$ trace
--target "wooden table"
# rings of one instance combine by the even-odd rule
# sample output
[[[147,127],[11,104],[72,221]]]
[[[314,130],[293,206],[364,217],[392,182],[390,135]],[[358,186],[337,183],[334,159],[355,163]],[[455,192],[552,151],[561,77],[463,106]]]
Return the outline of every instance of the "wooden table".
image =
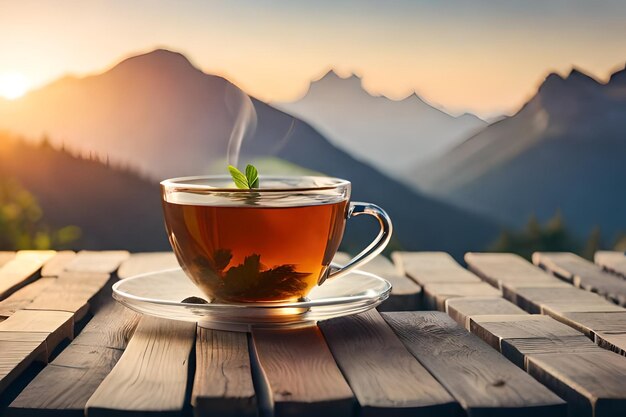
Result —
[[[472,271],[465,269],[444,252],[394,253],[392,263],[381,257],[365,268],[388,278],[395,286],[389,301],[365,314],[322,322],[313,327],[286,331],[259,329],[249,334],[203,329],[188,323],[139,316],[111,300],[111,283],[139,273],[176,266],[172,253],[130,254],[124,251],[42,252],[25,251],[14,253],[0,252],[0,415],[5,416],[171,416],[524,416],[626,416],[626,310],[614,303],[619,269],[580,264],[581,260],[559,255],[570,263],[549,264],[550,254],[536,254],[536,262],[552,266],[558,274],[547,273],[518,256],[507,254],[467,254],[466,261]],[[610,287],[601,285],[610,273]],[[613,266],[622,261],[612,253]],[[566,275],[566,268],[579,268]]]

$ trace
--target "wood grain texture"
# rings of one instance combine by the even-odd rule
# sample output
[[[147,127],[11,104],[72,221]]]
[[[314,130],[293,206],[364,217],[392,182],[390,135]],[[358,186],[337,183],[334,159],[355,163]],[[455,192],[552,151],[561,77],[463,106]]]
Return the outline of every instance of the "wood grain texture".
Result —
[[[344,416],[351,415],[355,402],[352,392],[337,366],[329,349],[318,327],[308,327],[303,329],[285,330],[253,330],[252,335],[256,353],[272,394],[274,406],[275,417],[288,416]]]
[[[552,288],[572,288],[572,285],[566,282],[555,279],[555,281],[547,282],[520,282],[518,283],[504,282],[500,285],[502,292],[504,298],[516,304],[516,295],[518,290],[526,288],[543,288],[547,289]]]
[[[596,417],[623,416],[626,409],[626,358],[607,351],[601,351],[594,353],[551,354],[531,355],[528,359],[528,372],[568,402],[571,416],[592,416]]]
[[[617,353],[623,356],[626,356],[626,333],[623,332],[619,333],[597,332],[595,335],[595,341],[599,346]]]
[[[422,286],[433,283],[475,283],[480,282],[480,279],[470,272],[462,267],[448,254],[444,252],[393,252],[392,258],[398,270],[402,275],[406,275]]]
[[[468,297],[497,297],[501,296],[501,291],[486,283],[480,281],[475,283],[433,283],[425,285],[423,289],[424,293],[423,299],[425,308],[434,310],[445,311],[446,301],[451,298]]]
[[[46,310],[65,311],[73,313],[75,321],[80,321],[89,312],[89,302],[107,283],[109,279],[109,274],[103,273],[63,272],[58,278],[54,279],[53,284],[35,298],[25,308],[31,310]]]
[[[397,272],[396,267],[385,257],[380,255],[375,258],[363,266],[358,269],[375,274],[389,281],[392,285],[392,290],[389,298],[380,305],[377,309],[380,311],[411,311],[421,309],[422,290],[420,286],[412,280],[405,276]],[[352,258],[347,254],[342,252],[338,252],[332,261],[342,265],[346,264]]]
[[[626,279],[626,255],[624,252],[612,251],[597,251],[594,258],[595,263],[601,266],[606,270],[619,276]]]
[[[0,333],[0,394],[32,363],[38,359],[47,358],[47,354],[45,342],[45,333],[42,340],[36,340],[32,341],[24,340],[17,341],[9,340],[2,340],[6,338]]]
[[[577,255],[567,252],[558,252],[554,253],[542,252],[537,252],[533,254],[533,262],[537,265],[558,277],[572,283],[576,287],[599,294],[619,305],[626,306],[626,281],[614,275],[604,271],[601,267],[586,260]]]
[[[43,311],[19,310],[2,322],[0,322],[0,334],[4,332],[27,333],[46,333],[46,344],[48,353],[51,353],[57,345],[66,339],[73,339],[74,322],[72,313],[57,311]]]
[[[94,316],[72,343],[81,345],[92,346],[105,347],[113,349],[124,350],[128,344],[140,320],[140,315],[126,308],[120,304],[110,299],[100,309],[96,310]]]
[[[36,376],[10,405],[7,411],[7,416],[45,416],[54,415],[83,416],[86,403],[100,384],[113,368],[126,347],[139,320],[139,316],[114,301],[107,295],[107,300],[82,331],[66,349]]]
[[[40,278],[19,289],[0,302],[0,320],[8,317],[18,310],[23,309],[28,305],[47,288],[54,283],[55,278]]]
[[[104,273],[110,274],[116,271],[122,262],[130,256],[129,252],[125,251],[80,251],[65,267],[65,271],[81,272]]]
[[[563,401],[482,341],[459,326],[445,313],[435,312],[403,313],[383,313],[383,316],[409,350],[448,390],[467,411],[470,416],[542,416],[564,416],[566,409]]]
[[[464,258],[468,265],[469,269],[475,273],[481,278],[496,287],[503,288],[503,284],[508,284],[513,287],[521,285],[538,284],[532,286],[543,286],[554,284],[558,286],[562,285],[559,279],[554,277],[537,267],[518,255],[507,253],[467,253]]]
[[[66,265],[74,259],[77,254],[73,251],[58,251],[55,255],[44,264],[41,271],[41,277],[56,277],[60,275],[65,269]]]
[[[611,312],[568,312],[554,318],[583,333],[587,336],[593,339],[596,332],[616,333],[626,333],[626,311],[615,311]]]
[[[253,384],[248,346],[247,334],[198,328],[196,340],[196,366],[191,401],[196,416],[212,415],[227,416],[257,416],[257,401]]]
[[[179,264],[173,252],[153,252],[149,253],[132,253],[129,258],[125,259],[120,266],[118,272],[118,277],[122,279],[141,274],[151,272],[175,268],[179,267]]]
[[[623,311],[623,308],[617,306],[598,295],[571,286],[563,288],[530,287],[516,289],[511,293],[505,292],[504,296],[525,310],[531,313],[541,313],[555,315],[560,315],[567,312],[598,312]]]
[[[599,349],[597,345],[578,331],[547,316],[537,315],[516,316],[512,315],[504,315],[500,316],[477,316],[471,320],[470,328],[471,332],[504,354],[507,358],[520,367],[525,369],[527,355],[541,353],[552,353],[593,352]]]
[[[55,251],[19,251],[16,256],[1,267],[0,268],[0,300],[2,300],[18,289],[39,277],[39,272],[44,263],[54,255]]]
[[[36,360],[46,362],[49,356],[57,345],[62,341],[73,337],[73,319],[71,313],[50,311],[37,311],[19,310],[0,323],[0,393]]]
[[[462,411],[459,405],[432,375],[410,354],[376,310],[357,315],[321,322],[320,327],[337,363],[355,395],[360,407],[359,416],[450,416],[459,415]]]
[[[470,328],[470,318],[474,316],[487,315],[526,315],[527,313],[512,303],[500,297],[466,297],[464,298],[451,298],[446,300],[446,310],[449,316],[462,326],[469,330]]]
[[[87,402],[86,409],[87,416],[105,416],[139,414],[156,414],[170,416],[182,415],[185,404],[188,375],[189,357],[195,342],[196,324],[148,317],[143,317],[126,349],[113,369],[99,386]]]
[[[15,252],[9,251],[0,251],[0,268],[11,260],[15,258]]]
[[[70,416],[83,416],[86,402],[111,370],[122,354],[121,350],[71,344],[51,363],[38,374],[10,405],[7,411],[7,417],[14,416],[21,416],[28,417],[57,415]]]

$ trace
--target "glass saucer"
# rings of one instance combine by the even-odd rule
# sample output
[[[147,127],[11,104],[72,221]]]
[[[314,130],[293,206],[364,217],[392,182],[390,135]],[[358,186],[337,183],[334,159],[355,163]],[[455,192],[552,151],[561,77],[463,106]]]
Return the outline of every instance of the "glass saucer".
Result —
[[[229,304],[216,302],[205,304],[182,303],[181,300],[193,296],[206,299],[205,295],[195,286],[180,268],[178,268],[134,276],[121,280],[113,285],[113,297],[128,308],[143,314],[169,319],[196,322],[202,327],[234,331],[249,331],[252,327],[265,328],[287,328],[313,325],[319,321],[364,312],[375,307],[388,298],[392,285],[387,281],[373,274],[360,271],[354,271],[343,276],[326,281],[323,285],[315,287],[304,301],[281,303],[249,303]]]

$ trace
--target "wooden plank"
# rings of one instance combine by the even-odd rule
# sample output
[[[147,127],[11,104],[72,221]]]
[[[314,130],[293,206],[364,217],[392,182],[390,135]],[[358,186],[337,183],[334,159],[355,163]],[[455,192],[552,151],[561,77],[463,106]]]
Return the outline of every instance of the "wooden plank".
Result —
[[[124,350],[127,346],[139,322],[140,315],[124,307],[120,304],[112,300],[108,300],[100,309],[96,310],[94,316],[72,343],[82,345],[104,347],[113,349]]]
[[[531,282],[502,282],[500,286],[504,298],[513,299],[509,297],[514,297],[518,289],[527,288],[572,288],[572,285],[566,282],[555,279],[556,280],[543,282],[539,281]]]
[[[482,279],[496,287],[503,288],[503,284],[508,284],[513,287],[518,287],[522,284],[536,286],[548,286],[551,284],[558,286],[562,286],[560,280],[533,265],[518,255],[506,253],[467,253],[464,258],[470,269]]]
[[[60,311],[43,311],[19,310],[2,322],[0,322],[0,334],[5,332],[16,333],[46,333],[46,344],[48,353],[51,353],[58,344],[66,339],[73,340],[73,330],[74,322],[72,313]]]
[[[1,267],[11,260],[15,258],[15,252],[9,251],[0,251],[0,267]]]
[[[351,390],[338,368],[328,347],[320,331],[316,326],[290,330],[273,330],[253,329],[252,334],[255,351],[273,399],[275,417],[288,416],[346,416],[351,414],[355,403]]]
[[[626,311],[614,311],[612,312],[567,312],[555,318],[560,321],[570,326],[583,333],[587,336],[593,339],[595,334],[599,332],[614,333],[626,333]]]
[[[527,313],[512,303],[500,297],[467,297],[463,298],[451,298],[446,301],[446,309],[449,316],[462,326],[469,330],[470,322],[471,317],[483,315],[526,315]]]
[[[89,301],[105,286],[109,279],[109,274],[103,273],[63,272],[45,291],[40,294],[29,304],[25,308],[31,310],[46,310],[65,311],[73,313],[75,321],[80,321],[89,312]]]
[[[257,401],[253,385],[247,335],[243,333],[239,333],[198,328],[196,340],[196,367],[191,400],[195,416],[211,415],[228,416],[257,416]]]
[[[113,369],[95,391],[86,404],[86,415],[91,416],[102,416],[159,413],[159,415],[181,415],[185,404],[188,374],[189,357],[194,345],[196,328],[195,323],[181,322],[147,317],[143,317],[126,349]]]
[[[542,416],[565,416],[565,403],[559,398],[482,341],[459,326],[443,312],[403,312],[401,313],[383,313],[383,317],[390,325],[408,349],[459,402],[471,416]]]
[[[125,259],[120,266],[118,272],[118,277],[122,279],[141,274],[151,272],[175,268],[179,267],[179,264],[173,252],[153,252],[149,253],[132,253],[129,258]]]
[[[71,339],[73,335],[73,319],[70,313],[50,311],[37,312],[24,310],[18,310],[7,319],[0,323],[0,367],[0,393],[4,391],[10,384],[36,360],[46,362],[49,356],[57,345],[64,339]]]
[[[42,268],[41,273],[41,277],[57,277],[64,271],[66,266],[75,258],[76,254],[74,251],[58,251],[52,258],[46,262]]]
[[[626,255],[624,252],[612,251],[598,251],[595,255],[594,262],[606,270],[619,276],[626,279]]]
[[[570,416],[592,416],[597,417],[616,416],[623,416],[626,409],[626,358],[607,351],[600,351],[595,353],[547,354],[528,356],[528,372],[568,402],[570,406]]]
[[[591,340],[570,327],[559,322],[548,316],[537,314],[527,314],[525,315],[483,315],[470,319],[470,331],[478,336],[483,340],[496,349],[500,350],[502,340],[509,338],[555,338],[571,336],[581,336],[589,341]]]
[[[7,417],[16,416],[31,417],[56,415],[83,417],[85,404],[88,399],[111,370],[122,354],[120,350],[89,346],[70,344],[55,360],[41,371],[18,396],[10,405],[7,411]]]
[[[420,286],[412,280],[405,276],[397,272],[396,267],[385,257],[380,255],[358,269],[375,274],[389,281],[392,285],[392,290],[389,298],[382,303],[377,309],[380,311],[411,311],[421,309],[422,290]],[[338,252],[332,262],[344,265],[352,258],[347,254],[342,252]]]
[[[582,331],[589,336],[593,329],[589,328],[589,323],[575,321],[581,314],[592,314],[599,318],[610,313],[625,313],[624,309],[611,303],[595,294],[573,287],[554,286],[551,282],[543,280],[540,274],[546,274],[515,255],[503,254],[466,254],[466,260],[472,269],[482,277],[502,287],[504,297],[531,313],[542,313]],[[598,344],[620,353],[624,351],[626,344],[621,336],[609,334],[609,338],[604,334],[595,338]],[[616,320],[615,325],[620,326],[620,320]],[[521,281],[525,285],[518,285]]]
[[[494,316],[477,316],[471,319],[470,328],[471,332],[479,337],[496,349],[502,352],[504,356],[520,367],[525,369],[527,356],[532,354],[547,353],[593,352],[601,349],[588,338],[574,329],[549,317],[541,315],[499,315]]]
[[[54,251],[19,251],[15,257],[0,268],[0,300],[5,298],[18,289],[39,277],[39,272],[44,263],[54,255]]]
[[[130,254],[126,251],[80,251],[73,260],[68,263],[65,268],[66,271],[81,272],[106,273],[110,274],[116,271],[122,262],[129,257]]]
[[[422,288],[407,277],[396,274],[389,274],[382,277],[390,282],[392,286],[390,297],[377,307],[377,310],[382,311],[412,311],[421,309],[422,299]]]
[[[428,309],[435,309],[441,311],[445,311],[445,304],[447,299],[462,297],[497,297],[501,295],[500,291],[486,283],[481,282],[475,283],[434,283],[425,285],[423,289],[424,293],[424,306]]]
[[[7,318],[18,310],[23,309],[29,304],[55,281],[55,278],[39,278],[33,282],[19,289],[0,302],[0,320]]]
[[[108,294],[102,294],[98,297],[107,298],[107,302],[98,310],[83,330],[63,352],[37,375],[33,381],[24,389],[10,405],[7,411],[7,416],[72,415],[83,416],[85,406],[88,400],[115,365],[126,347],[139,320],[139,316],[111,299]]]
[[[533,262],[537,265],[558,277],[574,284],[574,286],[597,293],[622,306],[626,306],[626,281],[614,275],[603,271],[601,267],[590,262],[572,253],[564,252],[549,253],[547,252],[537,252],[533,254]]]
[[[623,311],[624,309],[609,302],[604,298],[592,293],[571,286],[567,288],[551,288],[539,287],[519,288],[512,294],[504,293],[505,297],[530,313],[540,313],[560,316],[564,313],[569,312],[600,312]]]
[[[622,332],[618,333],[596,332],[595,335],[595,340],[598,345],[606,349],[610,350],[619,354],[626,357],[626,333]]]
[[[6,340],[0,332],[0,366],[0,394],[21,374],[27,369],[30,364],[39,359],[47,358],[47,354],[45,342],[45,333],[43,336],[43,340],[27,341],[22,340],[20,341]]]
[[[15,259],[21,259],[36,260],[43,264],[50,260],[57,252],[53,250],[21,250],[16,253]]]
[[[364,265],[360,265],[358,269],[375,274],[382,276],[384,275],[399,274],[395,266],[389,259],[382,255],[379,255],[369,261]],[[340,265],[344,265],[348,263],[353,257],[345,252],[337,252],[332,261]]]
[[[320,326],[333,355],[356,397],[360,406],[359,416],[448,416],[461,415],[462,411],[459,405],[432,375],[409,353],[378,312],[374,310],[358,315],[321,322]]]
[[[402,275],[406,275],[422,286],[434,283],[477,283],[481,280],[470,272],[463,268],[448,254],[444,252],[393,252],[392,258],[398,270]]]

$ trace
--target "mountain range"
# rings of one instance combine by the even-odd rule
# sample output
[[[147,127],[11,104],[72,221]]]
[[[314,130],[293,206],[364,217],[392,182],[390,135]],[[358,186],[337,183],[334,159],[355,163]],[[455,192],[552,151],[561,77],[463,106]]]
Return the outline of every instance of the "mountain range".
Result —
[[[216,164],[225,160],[230,136],[237,124],[240,109],[251,103],[256,115],[255,130],[244,139],[241,151],[241,163],[261,157],[274,157],[317,172],[349,179],[353,184],[353,199],[373,202],[385,208],[395,222],[397,240],[403,248],[445,250],[459,256],[466,250],[481,250],[496,237],[499,227],[489,220],[424,195],[391,179],[334,146],[307,123],[248,96],[224,78],[206,74],[195,67],[181,54],[164,50],[157,50],[150,53],[129,58],[103,73],[82,78],[68,76],[12,102],[0,102],[0,128],[30,137],[47,134],[53,144],[84,154],[92,152],[117,164],[123,163],[135,167],[154,184],[160,178],[216,172]],[[35,195],[46,192],[46,188],[81,183],[80,198],[87,201],[98,196],[103,182],[91,184],[91,176],[77,165],[68,171],[74,182],[57,182],[54,172],[43,173]],[[349,223],[348,249],[356,250],[370,238],[374,230],[356,220]],[[138,227],[124,223],[124,234],[146,240],[146,248],[153,235],[140,236],[145,228],[158,228],[133,211],[128,210]],[[97,216],[75,199],[64,206],[68,224],[76,212],[84,216]],[[160,217],[157,185],[150,194],[141,194],[150,204],[150,216]],[[95,217],[113,230],[119,230],[118,218],[104,215]],[[127,197],[132,188],[120,193],[119,204],[146,207]],[[121,237],[116,247],[127,247]],[[37,188],[31,183],[26,183],[26,188]]]
[[[276,104],[278,107],[303,119],[319,130],[334,144],[360,159],[390,175],[400,178],[416,166],[448,150],[481,129],[487,126],[487,122],[469,113],[455,117],[428,104],[415,93],[401,100],[393,100],[383,96],[373,96],[363,88],[362,80],[354,74],[344,78],[332,70],[319,79],[311,83],[305,95],[296,101]]]
[[[560,211],[568,227],[579,236],[585,236],[597,225],[606,239],[612,239],[621,232],[626,232],[626,144],[626,69],[614,73],[606,83],[601,83],[577,69],[573,69],[566,77],[552,72],[541,84],[536,94],[513,116],[492,124],[439,158],[413,171],[416,186],[457,205],[492,217],[505,224],[521,226],[533,213],[542,221]]]

